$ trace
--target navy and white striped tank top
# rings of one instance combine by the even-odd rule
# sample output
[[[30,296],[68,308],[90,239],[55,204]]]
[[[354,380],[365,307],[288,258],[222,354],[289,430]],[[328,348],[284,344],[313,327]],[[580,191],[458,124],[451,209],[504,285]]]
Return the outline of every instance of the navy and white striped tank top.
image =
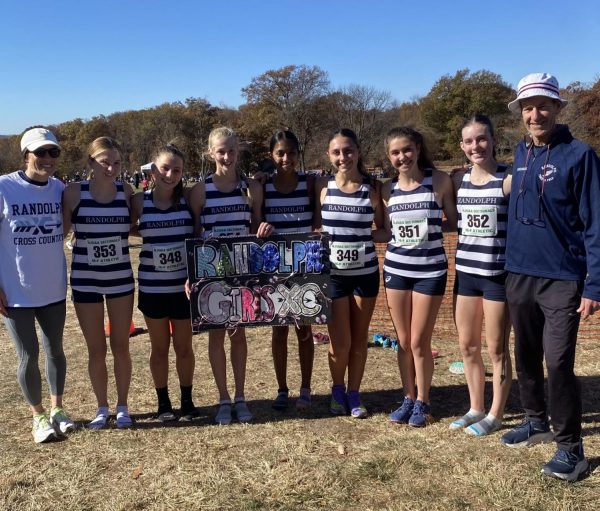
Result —
[[[78,291],[98,293],[108,295],[126,293],[134,289],[134,282],[129,253],[128,238],[131,224],[130,213],[122,183],[115,182],[117,192],[114,200],[106,204],[95,202],[90,192],[90,181],[81,181],[80,202],[73,212],[71,221],[75,233],[70,280],[71,288]]]
[[[495,175],[485,185],[474,185],[471,181],[471,169],[465,172],[457,196],[458,226],[459,237],[456,255],[456,269],[468,273],[486,276],[498,275],[504,273],[506,238],[506,233],[508,198],[504,196],[503,183],[508,167],[504,165],[498,165]]]
[[[148,293],[174,293],[183,292],[187,274],[185,239],[191,237],[194,229],[192,214],[184,198],[180,199],[179,208],[171,207],[165,210],[161,210],[154,205],[152,191],[144,192],[143,208],[140,220],[139,229],[143,242],[139,258],[138,283],[139,290]]]
[[[384,270],[393,275],[415,278],[428,278],[442,276],[447,272],[447,260],[443,245],[442,224],[442,209],[435,199],[432,180],[433,169],[425,169],[423,182],[416,188],[410,191],[404,191],[400,188],[398,178],[394,179],[387,208],[393,235],[392,240],[388,243],[384,264]]]
[[[222,192],[215,186],[212,175],[205,180],[205,204],[200,218],[203,229],[203,238],[229,236],[245,236],[250,234],[251,220],[251,211],[248,198],[248,185],[242,178],[236,187],[229,193]]]
[[[273,182],[273,177],[270,177],[265,185],[264,205],[265,221],[274,226],[276,233],[305,232],[311,232],[313,213],[310,203],[307,185],[307,178],[305,174],[298,174],[298,182],[295,190],[286,194],[277,191]]]
[[[331,274],[348,276],[365,275],[378,271],[378,261],[372,235],[372,226],[374,218],[374,211],[370,197],[371,185],[366,177],[357,191],[353,193],[346,193],[339,189],[335,181],[335,177],[331,176],[327,184],[326,196],[322,208],[322,229],[330,234],[331,263]]]

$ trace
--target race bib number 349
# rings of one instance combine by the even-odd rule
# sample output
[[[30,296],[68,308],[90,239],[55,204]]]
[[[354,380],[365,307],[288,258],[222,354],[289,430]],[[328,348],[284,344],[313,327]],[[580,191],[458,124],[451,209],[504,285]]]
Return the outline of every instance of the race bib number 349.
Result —
[[[185,252],[184,243],[177,243],[179,244],[153,246],[153,260],[154,266],[157,271],[169,272],[170,271],[177,271],[186,268],[186,261],[184,256]]]
[[[494,206],[461,206],[461,231],[464,236],[489,237],[497,235],[497,208]]]
[[[88,261],[89,265],[94,266],[102,266],[120,262],[122,258],[122,240],[120,236],[113,236],[115,237],[94,239],[86,238]]]
[[[404,247],[417,247],[427,240],[428,236],[428,228],[427,217],[422,218],[392,218],[392,230],[395,242]]]
[[[331,254],[330,255],[330,260],[334,268],[339,269],[344,269],[363,268],[365,261],[365,244],[358,242],[332,242],[330,245]]]

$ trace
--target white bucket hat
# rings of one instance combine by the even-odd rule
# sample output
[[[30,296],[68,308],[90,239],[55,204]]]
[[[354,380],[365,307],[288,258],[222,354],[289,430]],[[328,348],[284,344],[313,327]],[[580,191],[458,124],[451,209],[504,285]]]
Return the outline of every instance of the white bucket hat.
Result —
[[[560,97],[560,93],[558,81],[553,75],[546,73],[532,73],[527,75],[518,82],[518,89],[517,98],[508,104],[508,109],[514,113],[521,113],[520,100],[536,96],[545,96],[560,101],[563,107],[569,102]]]
[[[60,146],[54,134],[46,128],[32,128],[25,132],[22,137],[20,143],[22,152],[28,151],[32,152],[43,146],[54,146],[60,149]]]

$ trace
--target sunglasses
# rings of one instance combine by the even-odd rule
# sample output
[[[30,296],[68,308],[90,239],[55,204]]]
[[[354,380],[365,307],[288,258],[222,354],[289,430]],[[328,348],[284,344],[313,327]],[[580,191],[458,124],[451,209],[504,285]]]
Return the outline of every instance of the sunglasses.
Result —
[[[47,155],[48,155],[52,158],[57,158],[61,155],[61,150],[58,148],[53,147],[48,149],[44,148],[40,148],[35,150],[36,151],[31,151],[37,158],[41,158],[46,156]]]

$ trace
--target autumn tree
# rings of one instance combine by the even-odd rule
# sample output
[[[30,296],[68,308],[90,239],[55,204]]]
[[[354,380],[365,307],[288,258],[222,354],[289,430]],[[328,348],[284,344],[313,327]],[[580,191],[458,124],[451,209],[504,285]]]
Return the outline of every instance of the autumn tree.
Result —
[[[464,119],[477,112],[483,113],[492,119],[500,131],[505,123],[511,125],[513,122],[507,109],[507,104],[514,98],[515,92],[498,74],[489,71],[483,70],[472,73],[467,68],[456,72],[454,76],[446,75],[438,80],[427,95],[423,97],[420,103],[421,114],[425,124],[431,128],[441,136],[442,144],[441,150],[437,157],[446,158],[452,156],[459,156],[461,152],[459,147],[460,131]]]
[[[249,105],[259,106],[265,116],[273,119],[277,123],[271,126],[271,131],[278,129],[287,128],[291,129],[299,139],[301,146],[300,162],[304,169],[304,157],[306,147],[311,143],[323,124],[323,117],[320,109],[321,101],[329,92],[329,81],[327,73],[317,66],[300,66],[290,65],[276,70],[270,70],[251,80],[250,84],[242,89],[242,93],[246,99]]]

